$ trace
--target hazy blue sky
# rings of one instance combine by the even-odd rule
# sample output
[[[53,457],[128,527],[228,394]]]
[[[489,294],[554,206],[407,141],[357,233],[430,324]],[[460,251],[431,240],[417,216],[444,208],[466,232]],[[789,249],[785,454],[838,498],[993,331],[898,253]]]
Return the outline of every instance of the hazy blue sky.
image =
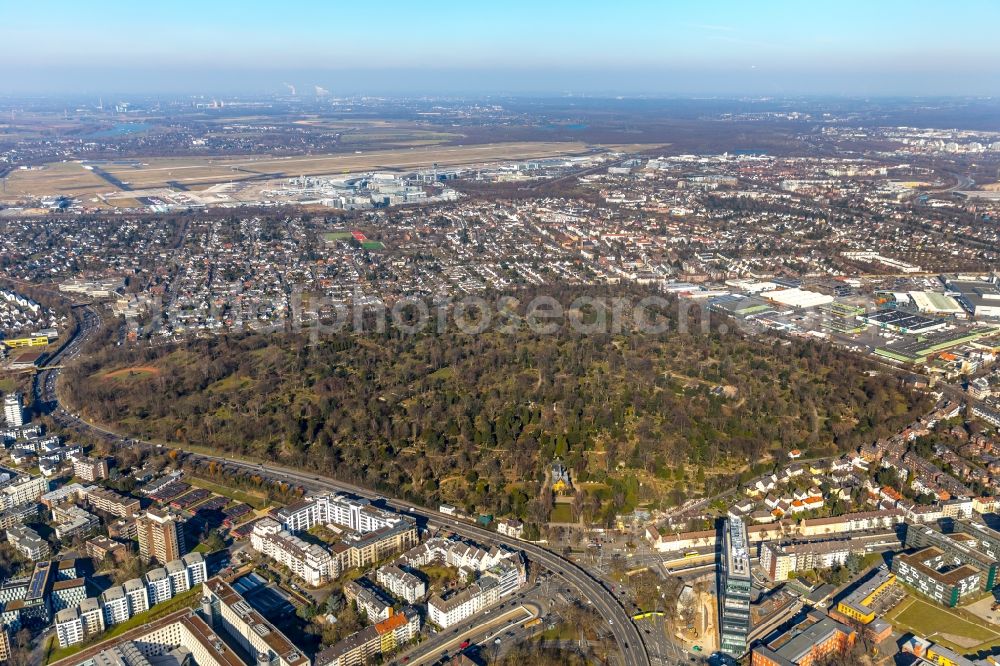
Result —
[[[894,0],[702,1],[470,0],[454,2],[340,1],[115,1],[0,0],[0,93],[39,92],[277,92],[287,80],[305,90],[318,83],[336,94],[403,92],[697,93],[1000,94],[1000,2]]]

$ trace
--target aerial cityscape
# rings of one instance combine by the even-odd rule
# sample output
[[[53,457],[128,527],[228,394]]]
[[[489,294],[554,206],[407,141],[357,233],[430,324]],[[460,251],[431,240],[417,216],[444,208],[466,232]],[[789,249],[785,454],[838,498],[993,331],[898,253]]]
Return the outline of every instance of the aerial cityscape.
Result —
[[[772,3],[522,2],[422,6],[388,0],[377,7],[334,3],[71,3],[6,3],[0,24],[0,471],[0,661],[14,666],[679,666],[1000,666],[1000,40],[1000,7],[991,2]]]

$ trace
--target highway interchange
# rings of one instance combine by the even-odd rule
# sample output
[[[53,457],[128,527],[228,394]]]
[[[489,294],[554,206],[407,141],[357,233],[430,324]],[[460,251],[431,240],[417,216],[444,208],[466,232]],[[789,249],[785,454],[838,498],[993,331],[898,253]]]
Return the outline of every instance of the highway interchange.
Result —
[[[523,551],[529,560],[551,572],[577,589],[580,599],[590,604],[605,621],[619,648],[623,666],[642,666],[652,663],[639,630],[626,609],[607,584],[575,563],[539,545],[504,536],[498,533],[411,503],[389,498],[385,502],[389,507],[424,520],[429,528],[444,528],[461,536],[484,543],[499,544]],[[34,387],[35,399],[59,426],[83,436],[129,446],[156,447],[154,443],[130,439],[85,421],[60,406],[57,391],[59,364],[71,359],[80,353],[86,340],[102,326],[101,316],[91,306],[85,305],[76,308],[79,325],[72,337],[48,359],[47,365],[36,373]],[[274,465],[259,465],[217,456],[189,453],[198,458],[215,461],[233,468],[267,472],[271,478],[297,484],[310,491],[341,491],[372,499],[385,499],[370,490],[322,476]]]

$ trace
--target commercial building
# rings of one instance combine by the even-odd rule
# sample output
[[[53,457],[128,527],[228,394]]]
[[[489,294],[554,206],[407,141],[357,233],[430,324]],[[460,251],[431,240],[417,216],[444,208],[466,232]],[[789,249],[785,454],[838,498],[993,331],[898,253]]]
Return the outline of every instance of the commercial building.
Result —
[[[215,630],[192,610],[184,609],[86,648],[51,665],[56,666],[144,666],[151,664],[167,663],[167,657],[176,662],[188,659],[199,666],[247,666],[246,662],[220,638]]]
[[[945,606],[956,607],[962,599],[981,590],[984,572],[980,569],[964,564],[954,565],[954,560],[938,548],[931,546],[910,554],[897,555],[893,560],[893,569],[898,579],[916,589],[924,595]]]
[[[84,578],[74,578],[72,579],[55,581],[52,585],[50,596],[50,601],[53,613],[64,609],[77,606],[87,598],[86,586]]]
[[[35,563],[33,571],[29,579],[27,590],[23,599],[22,614],[27,617],[35,617],[43,619],[47,624],[51,618],[51,591],[53,583],[57,580],[57,563],[50,561],[40,561]]]
[[[805,619],[767,643],[753,648],[750,666],[809,666],[820,663],[832,655],[847,653],[853,646],[857,638],[857,632],[848,626],[830,617],[814,611],[808,614]]]
[[[19,392],[5,394],[4,401],[4,413],[7,425],[10,427],[22,427],[25,423],[22,394]]]
[[[882,566],[870,577],[839,602],[835,611],[845,617],[866,625],[874,621],[876,616],[875,604],[895,586],[896,577],[888,568]]]
[[[750,599],[752,583],[750,570],[749,547],[746,527],[742,518],[730,512],[723,526],[723,547],[722,556],[720,610],[720,647],[721,651],[735,658],[741,658],[747,651],[747,638],[750,628]]]
[[[164,563],[181,558],[186,552],[186,547],[182,522],[180,517],[172,513],[154,508],[150,509],[136,519],[136,525],[140,556],[147,561],[154,559],[160,563]]]
[[[977,541],[977,549],[989,558],[1000,561],[1000,532],[983,524],[969,520],[954,520],[953,524],[955,532],[972,536]]]
[[[908,524],[906,529],[905,546],[910,549],[922,549],[933,546],[942,552],[948,566],[966,565],[981,570],[984,574],[980,581],[983,589],[990,590],[997,584],[998,561],[992,556],[981,550],[981,534],[973,534],[962,531],[957,531],[951,534],[943,534],[929,526]]]
[[[956,298],[970,313],[974,318],[1000,318],[1000,290],[997,285],[990,282],[980,281],[948,280],[947,285],[952,292],[957,294]]]
[[[271,666],[310,666],[310,659],[299,650],[287,637],[250,606],[242,596],[220,577],[214,577],[203,583],[202,615],[209,619],[209,625],[228,639],[234,641],[239,650]]]
[[[776,542],[767,542],[761,546],[760,557],[760,565],[767,573],[770,579],[776,582],[787,580],[790,572],[829,568],[845,564],[851,552],[850,539],[832,539],[822,541],[787,544],[783,545]]]

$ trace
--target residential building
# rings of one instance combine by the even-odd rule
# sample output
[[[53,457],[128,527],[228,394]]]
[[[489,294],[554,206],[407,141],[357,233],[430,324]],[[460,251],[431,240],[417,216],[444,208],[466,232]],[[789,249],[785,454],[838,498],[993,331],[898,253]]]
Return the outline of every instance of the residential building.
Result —
[[[412,640],[418,634],[420,627],[420,616],[414,608],[406,607],[401,612],[391,615],[388,619],[367,627],[318,653],[315,662],[316,666],[355,666],[371,663],[381,654],[386,654]]]
[[[85,639],[82,622],[80,618],[80,612],[78,607],[72,607],[63,609],[56,613],[54,620],[56,633],[60,647],[64,648],[77,643],[81,642]]]
[[[104,622],[106,626],[116,625],[128,620],[130,616],[129,601],[122,586],[118,585],[107,589],[100,595],[100,603],[103,610]]]
[[[30,503],[35,504],[44,493],[48,492],[49,482],[43,477],[14,472],[9,479],[0,489],[0,509],[4,511]]]
[[[147,587],[142,580],[135,578],[125,582],[122,586],[128,601],[130,615],[135,615],[149,610],[150,606]]]
[[[220,638],[215,630],[192,610],[183,609],[103,641],[99,642],[56,662],[50,666],[146,666],[150,664],[189,662],[200,666],[246,666],[246,662]]]
[[[192,586],[190,573],[181,560],[175,560],[165,564],[164,569],[170,581],[172,594],[176,596],[182,592],[189,590]]]
[[[155,508],[151,508],[136,519],[136,524],[140,556],[147,561],[154,559],[162,564],[179,558],[186,553],[186,549],[182,519],[175,514]]]
[[[485,571],[477,581],[463,590],[444,597],[435,594],[427,601],[428,619],[443,628],[452,626],[480,612],[516,590],[522,584],[517,565],[511,562],[502,562]]]
[[[73,504],[65,504],[54,507],[52,511],[53,520],[57,523],[55,530],[56,536],[60,539],[70,538],[79,534],[89,534],[98,528],[100,523],[98,517]]]
[[[365,613],[370,623],[386,620],[393,612],[393,601],[383,590],[366,578],[362,577],[346,583],[343,588],[344,596],[348,601],[356,603],[359,610]]]
[[[424,597],[427,591],[426,584],[420,577],[393,564],[380,567],[376,572],[376,581],[396,597],[406,600],[408,604],[413,604]]]
[[[23,406],[23,395],[19,392],[12,392],[4,396],[4,414],[8,427],[20,427],[24,425],[26,421]]]
[[[160,567],[149,570],[144,576],[150,605],[153,606],[168,600],[173,596],[171,581],[164,568]]]
[[[822,541],[785,544],[767,542],[760,547],[760,564],[771,580],[777,582],[787,580],[790,572],[829,568],[845,564],[851,552],[850,539],[834,539]]]
[[[333,558],[328,550],[317,544],[310,544],[295,536],[286,530],[282,530],[278,522],[269,518],[264,518],[255,524],[250,539],[252,547],[259,552],[285,566],[308,585],[316,587],[335,577]]]
[[[515,519],[508,519],[497,522],[497,532],[505,536],[513,538],[521,538],[524,530],[524,525],[522,521]]]
[[[123,554],[126,549],[125,545],[102,535],[99,535],[90,539],[86,543],[86,554],[96,561],[100,562],[110,555],[117,558],[119,553]]]
[[[95,509],[122,518],[132,518],[140,513],[140,503],[138,499],[122,495],[111,490],[96,486],[89,486],[84,489],[85,500]]]
[[[50,543],[40,537],[37,532],[24,525],[13,525],[7,528],[7,541],[21,554],[27,559],[34,561],[48,559],[51,553]]]
[[[180,559],[187,572],[191,587],[200,585],[207,580],[207,567],[205,559],[202,553],[198,552],[193,552],[185,555]]]
[[[102,479],[108,478],[109,472],[107,460],[103,458],[78,457],[73,460],[74,476],[88,482],[93,482]]]

